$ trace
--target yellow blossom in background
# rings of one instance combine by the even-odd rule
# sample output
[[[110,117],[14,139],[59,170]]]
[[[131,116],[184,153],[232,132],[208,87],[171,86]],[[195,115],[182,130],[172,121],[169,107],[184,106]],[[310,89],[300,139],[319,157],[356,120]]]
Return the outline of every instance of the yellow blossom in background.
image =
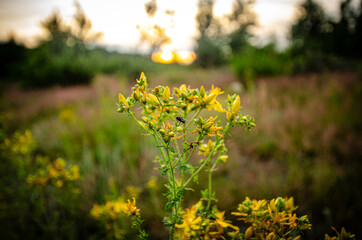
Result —
[[[154,176],[152,176],[148,182],[147,184],[147,188],[152,189],[156,188],[157,186],[157,178]]]
[[[75,118],[74,113],[72,110],[68,109],[63,109],[59,114],[59,120],[64,123],[70,123],[74,122]]]
[[[133,186],[127,186],[126,189],[127,197],[133,197],[137,198],[138,197],[142,190],[141,188]]]
[[[64,159],[58,158],[53,162],[47,163],[43,163],[45,166],[40,167],[35,174],[30,174],[27,178],[27,182],[31,184],[42,186],[52,185],[58,188],[63,188],[66,184],[70,183],[74,183],[80,179],[79,167],[76,165],[71,165],[67,167],[67,163]],[[80,194],[79,190],[72,193]]]

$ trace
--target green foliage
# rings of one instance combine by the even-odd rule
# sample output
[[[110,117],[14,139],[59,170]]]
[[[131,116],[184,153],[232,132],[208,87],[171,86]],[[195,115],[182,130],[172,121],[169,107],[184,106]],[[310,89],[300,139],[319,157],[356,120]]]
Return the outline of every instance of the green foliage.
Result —
[[[340,18],[338,19],[327,15],[322,7],[315,0],[306,0],[300,4],[300,12],[298,20],[291,28],[291,53],[295,62],[294,72],[320,72],[325,70],[346,69],[351,68],[351,64],[349,59],[360,59],[362,56],[362,49],[360,43],[362,39],[362,4],[358,8],[354,7],[351,0],[341,1],[339,10]]]
[[[234,71],[238,77],[247,81],[253,80],[256,78],[264,76],[268,76],[287,75],[291,73],[292,69],[292,62],[290,58],[287,53],[279,53],[275,48],[275,44],[270,44],[261,48],[250,46],[250,45],[237,55],[233,59],[231,63]]]

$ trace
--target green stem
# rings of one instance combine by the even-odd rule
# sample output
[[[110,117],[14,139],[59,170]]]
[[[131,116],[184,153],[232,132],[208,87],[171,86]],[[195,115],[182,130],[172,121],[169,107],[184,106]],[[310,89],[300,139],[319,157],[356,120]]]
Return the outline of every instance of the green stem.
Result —
[[[214,170],[216,166],[216,163],[214,163],[212,167],[209,168],[208,185],[208,200],[207,209],[209,209],[211,205],[212,191],[212,173]],[[210,162],[210,167],[211,165],[211,160]]]
[[[211,159],[216,149],[216,147],[219,143],[220,141],[221,140],[217,139],[215,144],[212,150],[207,158],[202,164],[190,177],[182,186],[182,188],[185,188],[193,178],[194,177],[200,172]]]

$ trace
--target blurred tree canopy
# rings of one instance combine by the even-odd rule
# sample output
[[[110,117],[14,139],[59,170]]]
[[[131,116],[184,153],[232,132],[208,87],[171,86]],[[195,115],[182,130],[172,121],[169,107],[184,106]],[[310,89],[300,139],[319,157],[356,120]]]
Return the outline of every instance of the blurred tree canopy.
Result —
[[[321,6],[313,0],[305,0],[300,6],[300,11],[299,18],[296,24],[292,26],[291,33],[292,45],[293,51],[297,54],[313,52],[344,57],[361,58],[362,56],[361,44],[362,40],[362,1],[357,8],[353,6],[351,0],[345,0],[340,3],[339,12],[340,17],[337,19],[327,15]]]
[[[256,16],[252,9],[255,0],[234,0],[231,13],[220,18],[216,18],[213,13],[214,4],[214,0],[199,0],[198,5],[198,12],[196,16],[196,21],[198,26],[199,36],[196,41],[195,51],[198,57],[196,61],[196,64],[202,67],[210,67],[219,66],[225,63],[229,56],[237,53],[243,50],[248,44],[248,38],[251,36],[250,29],[256,23]]]
[[[91,22],[82,9],[80,5],[76,2],[76,11],[74,15],[72,24],[66,24],[57,12],[53,13],[47,18],[40,23],[47,36],[36,48],[28,49],[22,46],[16,44],[14,40],[11,40],[7,43],[2,44],[0,48],[0,52],[5,52],[5,56],[4,60],[7,64],[2,68],[6,68],[2,80],[10,76],[12,79],[16,79],[24,87],[46,87],[52,85],[66,85],[87,83],[91,80],[95,73],[95,68],[88,64],[89,46],[92,42],[100,37],[102,33],[95,33],[91,31],[92,26]]]

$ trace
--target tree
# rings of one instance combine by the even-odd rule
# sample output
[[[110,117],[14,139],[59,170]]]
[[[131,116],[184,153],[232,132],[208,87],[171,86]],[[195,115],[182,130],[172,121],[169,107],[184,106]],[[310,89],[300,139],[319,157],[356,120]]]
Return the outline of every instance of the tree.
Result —
[[[248,40],[251,35],[250,32],[250,28],[256,24],[256,15],[252,8],[255,2],[254,0],[235,0],[232,7],[232,11],[230,15],[228,15],[228,20],[229,24],[227,25],[229,29],[228,28],[229,34],[229,45],[231,50],[234,55],[244,49],[244,47],[248,45]]]
[[[195,63],[200,66],[206,68],[220,65],[225,62],[225,55],[222,48],[223,43],[224,39],[222,34],[220,25],[218,21],[213,14],[214,0],[198,0],[198,12],[196,16],[196,20],[200,36],[196,41],[196,45],[195,50],[197,57]]]

